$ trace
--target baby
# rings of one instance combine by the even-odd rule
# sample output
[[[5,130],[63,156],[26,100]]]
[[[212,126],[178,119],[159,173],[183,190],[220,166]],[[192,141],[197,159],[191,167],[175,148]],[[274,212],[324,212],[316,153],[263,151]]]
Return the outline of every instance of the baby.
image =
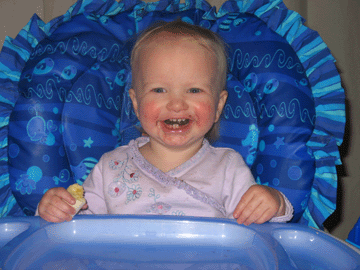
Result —
[[[84,183],[86,204],[79,214],[136,214],[175,215],[234,218],[241,224],[262,223],[269,221],[285,222],[291,220],[293,210],[292,206],[283,194],[272,188],[256,184],[250,170],[244,162],[240,154],[231,149],[212,147],[206,138],[218,121],[227,98],[226,83],[227,62],[226,49],[222,39],[212,31],[178,21],[153,26],[143,33],[136,42],[131,55],[132,79],[132,88],[129,93],[136,114],[146,135],[103,155]],[[55,222],[70,221],[75,211],[68,203],[75,204],[75,199],[63,188],[53,188],[45,193],[38,206],[38,213],[45,220]]]

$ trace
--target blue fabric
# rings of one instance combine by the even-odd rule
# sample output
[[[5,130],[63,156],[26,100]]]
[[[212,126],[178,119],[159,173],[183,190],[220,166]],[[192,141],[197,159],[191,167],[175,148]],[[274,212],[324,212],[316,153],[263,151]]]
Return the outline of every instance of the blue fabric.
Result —
[[[310,137],[315,124],[315,111],[314,102],[306,75],[301,63],[295,52],[285,39],[269,29],[265,23],[252,14],[234,13],[220,17],[212,27],[212,29],[222,35],[231,48],[229,57],[230,63],[229,70],[232,78],[242,78],[234,89],[229,89],[229,100],[225,108],[225,119],[220,123],[228,128],[221,128],[221,138],[215,145],[231,147],[239,151],[252,169],[253,174],[258,183],[274,187],[293,199],[296,214],[293,220],[298,221],[303,213],[311,190],[312,181],[302,181],[306,179],[312,179],[315,172],[315,159],[308,150],[306,144]],[[253,123],[247,123],[242,127],[237,125],[245,119],[251,119]],[[250,100],[245,103],[244,98]]]
[[[160,20],[170,21],[179,17],[186,22],[203,26],[219,33],[229,45],[229,71],[227,85],[229,96],[220,125],[220,138],[214,145],[231,147],[239,151],[251,168],[258,183],[274,187],[286,194],[295,207],[295,213],[293,221],[321,228],[323,221],[336,209],[336,192],[337,186],[336,165],[340,164],[338,147],[342,141],[345,121],[344,92],[341,87],[340,78],[329,50],[317,33],[303,25],[304,20],[295,12],[288,10],[281,0],[226,1],[218,12],[205,1],[188,1],[184,4],[165,0],[152,3],[131,0],[117,1],[85,0],[76,3],[63,15],[45,24],[35,15],[15,39],[6,38],[0,57],[0,139],[1,143],[0,184],[0,216],[15,215],[32,215],[43,193],[50,188],[60,186],[66,187],[75,182],[82,183],[102,154],[139,136],[136,126],[138,122],[132,110],[128,92],[131,75],[129,67],[129,55],[136,35],[154,22]]]
[[[357,222],[352,229],[349,234],[347,239],[345,240],[349,243],[360,249],[360,217]]]

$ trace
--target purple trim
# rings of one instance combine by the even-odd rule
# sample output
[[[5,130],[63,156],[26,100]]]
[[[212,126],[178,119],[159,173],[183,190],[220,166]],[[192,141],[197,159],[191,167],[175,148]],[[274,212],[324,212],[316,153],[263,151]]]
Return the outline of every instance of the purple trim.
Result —
[[[150,138],[142,137],[135,140],[133,140],[129,143],[130,151],[134,158],[134,162],[143,170],[147,172],[152,175],[154,179],[163,184],[167,186],[173,186],[179,189],[184,190],[187,194],[196,199],[213,207],[221,212],[226,217],[226,211],[224,207],[213,197],[205,193],[190,185],[182,180],[175,177],[172,177],[166,173],[163,172],[151,164],[143,157],[138,148],[139,144],[142,145],[148,142]],[[199,159],[208,151],[209,147],[209,143],[205,138],[203,144],[203,145],[197,154],[196,154],[189,160],[182,165],[174,169],[177,173],[181,169],[187,168],[191,164],[193,164],[193,161]]]

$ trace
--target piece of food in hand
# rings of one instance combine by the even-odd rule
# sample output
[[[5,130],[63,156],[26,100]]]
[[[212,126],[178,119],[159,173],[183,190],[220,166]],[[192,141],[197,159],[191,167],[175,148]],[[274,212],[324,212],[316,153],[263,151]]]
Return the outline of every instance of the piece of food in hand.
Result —
[[[77,214],[79,212],[81,208],[85,205],[86,201],[84,198],[84,191],[83,187],[78,184],[73,184],[68,187],[67,190],[76,200],[76,202],[74,205],[70,205],[75,208]]]

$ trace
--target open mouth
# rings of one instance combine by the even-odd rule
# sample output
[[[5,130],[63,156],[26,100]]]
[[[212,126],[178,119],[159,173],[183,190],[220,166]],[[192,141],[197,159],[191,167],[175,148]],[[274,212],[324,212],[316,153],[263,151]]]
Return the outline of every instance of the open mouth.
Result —
[[[190,123],[190,119],[168,119],[163,122],[170,128],[173,129],[178,129]]]

